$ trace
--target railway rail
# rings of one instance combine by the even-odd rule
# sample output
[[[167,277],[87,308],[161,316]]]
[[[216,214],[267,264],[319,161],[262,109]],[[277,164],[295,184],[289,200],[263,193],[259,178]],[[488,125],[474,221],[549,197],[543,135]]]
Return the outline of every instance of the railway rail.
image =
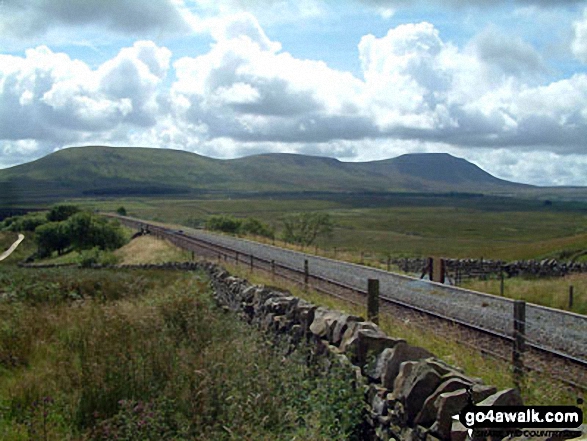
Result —
[[[380,298],[383,306],[388,306],[438,322],[456,326],[467,333],[466,339],[474,342],[473,346],[491,355],[507,359],[508,351],[502,348],[511,348],[514,340],[512,321],[513,301],[505,298],[438,284],[380,270],[319,257],[249,241],[195,230],[189,232],[160,226],[141,220],[122,216],[108,215],[119,219],[123,224],[137,229],[146,228],[152,234],[163,237],[180,247],[218,261],[229,261],[263,270],[296,283],[311,285],[313,289],[358,304],[365,304],[367,278],[378,278],[383,281]],[[587,317],[577,314],[529,304],[527,308],[527,340],[526,369],[545,371],[574,387],[587,391]],[[337,266],[335,271],[328,271],[328,266]],[[446,305],[447,295],[451,301]]]

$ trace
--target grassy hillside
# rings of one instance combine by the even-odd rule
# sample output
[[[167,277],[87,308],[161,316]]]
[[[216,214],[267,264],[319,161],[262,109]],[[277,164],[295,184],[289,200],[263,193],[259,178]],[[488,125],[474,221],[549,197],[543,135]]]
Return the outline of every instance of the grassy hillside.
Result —
[[[183,151],[145,148],[118,148],[93,146],[64,149],[32,162],[0,171],[0,195],[3,203],[21,203],[25,201],[81,196],[160,195],[186,195],[207,192],[298,192],[309,191],[354,192],[376,191],[495,192],[511,191],[528,187],[495,178],[467,161],[444,154],[411,154],[388,160],[362,163],[347,163],[328,158],[288,154],[267,154],[229,160],[218,160]]]
[[[331,195],[326,199],[259,199],[197,200],[157,198],[132,198],[113,201],[78,201],[87,207],[111,212],[123,204],[131,216],[188,226],[202,224],[209,215],[227,214],[242,218],[255,217],[275,227],[279,234],[283,219],[287,214],[309,211],[329,212],[336,224],[332,238],[319,238],[318,245],[323,254],[332,256],[336,246],[340,258],[345,251],[355,255],[357,260],[363,250],[367,262],[385,261],[387,255],[406,257],[435,255],[447,257],[465,257],[509,260],[554,257],[563,252],[587,249],[587,204],[558,201],[546,206],[543,201],[495,197],[411,195],[375,195],[371,197],[361,197],[342,194]]]

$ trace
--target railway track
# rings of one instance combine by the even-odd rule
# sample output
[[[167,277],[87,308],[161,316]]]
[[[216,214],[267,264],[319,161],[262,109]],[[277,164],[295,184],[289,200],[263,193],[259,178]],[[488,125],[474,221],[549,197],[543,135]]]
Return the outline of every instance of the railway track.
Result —
[[[365,303],[367,278],[380,278],[382,309],[392,309],[427,329],[442,327],[444,332],[452,332],[456,329],[461,341],[487,354],[510,361],[513,342],[513,300],[437,284],[375,269],[319,257],[236,238],[212,234],[196,230],[184,231],[162,227],[137,219],[113,215],[130,228],[148,228],[151,233],[166,238],[176,245],[214,260],[227,261],[260,269],[295,283],[309,285],[316,290],[361,305]],[[545,372],[576,388],[587,391],[587,317],[577,314],[529,304],[527,308],[526,326],[527,332],[525,363],[527,369]]]

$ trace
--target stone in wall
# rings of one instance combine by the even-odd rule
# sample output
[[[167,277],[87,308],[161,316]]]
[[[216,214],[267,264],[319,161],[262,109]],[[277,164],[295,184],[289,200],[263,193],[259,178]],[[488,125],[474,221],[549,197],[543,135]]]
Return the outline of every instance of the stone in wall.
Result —
[[[471,378],[459,370],[437,359],[427,350],[409,345],[405,340],[392,338],[384,334],[378,326],[361,318],[314,305],[280,290],[250,284],[244,279],[231,276],[221,267],[209,263],[180,265],[171,267],[184,270],[203,269],[209,273],[216,301],[222,306],[234,312],[253,325],[264,330],[275,338],[287,342],[292,348],[304,341],[312,344],[314,348],[312,359],[326,366],[342,366],[354,374],[354,387],[363,387],[365,391],[365,440],[383,440],[444,441],[466,436],[464,428],[450,417],[462,409],[471,399],[476,403],[495,406],[522,404],[519,394],[513,389],[498,391],[495,387],[483,385],[479,379]]]

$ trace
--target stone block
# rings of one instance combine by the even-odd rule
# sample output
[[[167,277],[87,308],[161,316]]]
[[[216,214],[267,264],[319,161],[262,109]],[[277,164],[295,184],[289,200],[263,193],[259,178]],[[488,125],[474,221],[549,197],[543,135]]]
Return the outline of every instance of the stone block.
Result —
[[[408,423],[413,423],[415,418],[422,408],[426,400],[437,388],[440,385],[441,377],[432,365],[431,367],[425,360],[421,360],[411,367],[411,372],[407,375],[398,376],[394,385],[393,395],[404,404]]]
[[[381,374],[380,374],[382,385],[388,389],[393,390],[395,380],[399,373],[401,364],[407,361],[415,361],[431,357],[432,354],[428,351],[422,348],[408,345],[405,341],[398,341],[398,343],[386,354],[385,359],[381,367]]]

